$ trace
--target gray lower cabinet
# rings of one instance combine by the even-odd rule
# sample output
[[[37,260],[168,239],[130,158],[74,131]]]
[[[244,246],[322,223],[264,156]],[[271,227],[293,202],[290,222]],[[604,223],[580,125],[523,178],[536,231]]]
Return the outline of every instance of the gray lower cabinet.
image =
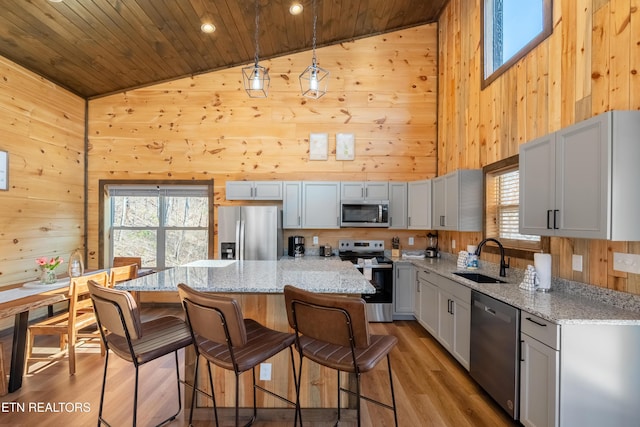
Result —
[[[470,340],[470,314],[471,290],[465,286],[437,274],[421,269],[418,273],[419,311],[416,316],[420,324],[438,340],[461,364],[465,369],[469,370]]]
[[[560,356],[559,345],[560,327],[525,311],[521,311],[520,399],[520,422],[526,427],[551,427],[558,426],[559,419],[558,415],[559,379],[558,371]]]
[[[582,321],[565,323],[558,325],[521,310],[521,352],[520,421],[524,426],[549,427],[564,427],[637,426],[640,419],[640,406],[637,399],[640,394],[640,364],[637,359],[640,346],[640,324],[617,324]]]
[[[414,274],[414,269],[411,263],[394,262],[394,311],[393,316],[394,320],[414,320],[414,291],[415,287]]]

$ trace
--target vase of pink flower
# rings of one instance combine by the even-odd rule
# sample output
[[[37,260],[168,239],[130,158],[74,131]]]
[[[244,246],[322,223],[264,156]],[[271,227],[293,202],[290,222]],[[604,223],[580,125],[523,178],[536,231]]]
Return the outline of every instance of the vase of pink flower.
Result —
[[[51,284],[57,282],[57,277],[55,271],[56,267],[61,264],[64,260],[58,256],[54,258],[42,257],[36,259],[36,262],[39,266],[41,271],[40,278],[41,283],[46,284]]]

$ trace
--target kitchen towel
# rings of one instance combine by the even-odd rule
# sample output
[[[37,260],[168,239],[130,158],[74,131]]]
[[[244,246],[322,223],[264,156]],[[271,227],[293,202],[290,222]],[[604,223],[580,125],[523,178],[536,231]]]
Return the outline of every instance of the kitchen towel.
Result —
[[[551,285],[551,274],[552,260],[550,254],[540,253],[534,253],[534,263],[537,277],[539,282],[538,285],[537,290],[541,292],[549,292]]]

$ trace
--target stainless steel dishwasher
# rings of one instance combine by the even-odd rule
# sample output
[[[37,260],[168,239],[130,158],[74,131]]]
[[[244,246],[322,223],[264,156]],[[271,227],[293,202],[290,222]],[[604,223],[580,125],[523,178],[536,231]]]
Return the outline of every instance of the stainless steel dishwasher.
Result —
[[[479,292],[472,290],[471,323],[470,368],[470,375],[496,402],[516,420],[519,416],[519,356],[520,310]]]

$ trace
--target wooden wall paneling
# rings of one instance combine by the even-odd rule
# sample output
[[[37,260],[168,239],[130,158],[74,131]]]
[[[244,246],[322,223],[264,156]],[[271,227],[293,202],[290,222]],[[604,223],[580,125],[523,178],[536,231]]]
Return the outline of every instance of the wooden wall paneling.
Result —
[[[610,32],[610,10],[609,2],[594,10],[593,18],[592,77],[592,110],[594,115],[610,110],[609,96],[610,92],[610,81],[609,76],[610,68],[610,64],[609,60],[610,56],[609,44]]]
[[[66,259],[75,248],[83,247],[84,227],[84,100],[5,59],[0,57],[0,110],[3,118],[0,124],[0,149],[7,151],[9,155],[9,190],[0,192],[0,202],[3,214],[0,218],[0,286],[29,281],[38,277],[35,259],[40,256],[60,256]],[[64,264],[57,269],[60,274],[67,270]]]
[[[630,27],[631,15],[630,0],[611,0],[610,3],[610,45],[610,76],[611,80],[610,93],[610,107],[613,109],[625,109],[629,107],[630,94],[629,90],[630,68],[629,70],[630,60],[629,56],[631,51],[630,42]]]
[[[562,81],[567,83],[562,85],[561,116],[561,127],[574,123],[576,67],[576,53],[575,34],[577,22],[576,14],[577,0],[561,1],[562,25],[561,29],[562,47],[562,52],[554,52],[561,57],[562,71]]]
[[[224,193],[226,180],[374,180],[410,181],[436,176],[438,55],[437,50],[438,25],[432,24],[318,49],[319,64],[331,71],[329,92],[319,100],[304,99],[299,95],[298,74],[310,63],[310,52],[305,52],[266,61],[271,71],[272,89],[267,99],[250,99],[242,89],[240,67],[195,76],[96,99],[89,101],[89,212],[96,212],[97,199],[95,183],[100,179],[206,179],[214,177],[215,204],[234,204],[225,200]],[[311,132],[329,132],[329,156],[327,161],[308,161],[308,139]],[[355,133],[356,153],[354,161],[335,161],[335,135],[338,131]],[[90,215],[88,229],[90,253],[97,254],[98,221]],[[351,230],[352,236],[368,237],[368,230]],[[330,237],[332,232],[321,230],[317,235]]]
[[[630,99],[629,109],[640,109],[640,0],[631,0],[630,5],[631,14],[630,15],[630,50],[629,54],[630,68],[630,81],[629,85]]]
[[[563,81],[563,70],[564,62],[561,55],[564,37],[563,36],[566,30],[562,12],[565,2],[556,2],[553,2],[553,31],[548,40],[549,46],[549,71],[548,75],[549,83],[548,119],[549,131],[554,131],[561,128],[563,106],[564,102],[563,93],[564,86]],[[524,139],[519,137],[519,143],[527,142]]]
[[[591,66],[592,60],[591,56],[593,11],[592,2],[581,2],[576,11],[576,65],[575,96],[576,100],[581,100],[591,95]]]

